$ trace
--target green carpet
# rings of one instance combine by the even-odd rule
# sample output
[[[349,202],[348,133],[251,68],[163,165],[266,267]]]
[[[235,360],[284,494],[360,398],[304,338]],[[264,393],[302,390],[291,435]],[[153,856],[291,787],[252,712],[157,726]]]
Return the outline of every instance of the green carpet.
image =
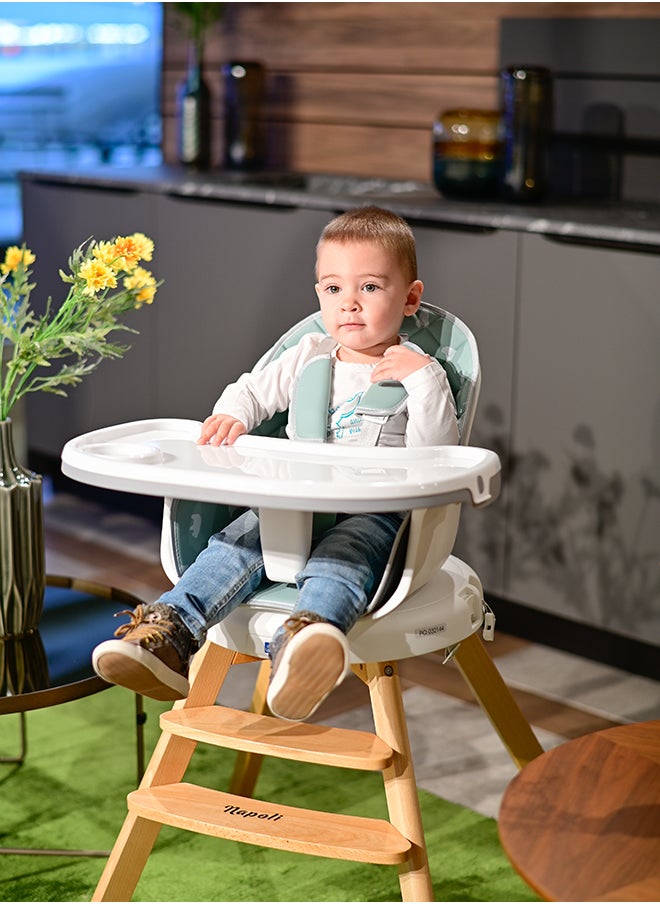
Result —
[[[135,785],[134,697],[126,691],[114,687],[95,696],[49,709],[28,713],[28,756],[22,767],[0,764],[0,846],[18,848],[110,849],[125,816],[125,796]],[[281,852],[201,836],[164,827],[136,890],[134,901],[400,901],[396,868],[358,864]],[[447,901],[539,901],[516,874],[500,848],[495,821],[421,791],[420,795],[436,899]],[[282,803],[380,817],[385,816],[381,775],[267,760],[256,791],[259,796]],[[5,901],[89,901],[104,865],[104,859],[0,854],[0,898]],[[232,753],[200,745],[186,777],[192,782],[225,788],[233,760]],[[0,719],[0,756],[15,754],[18,744],[18,716],[6,715]],[[148,716],[146,733],[149,754],[158,735],[158,714],[169,706],[146,700]]]

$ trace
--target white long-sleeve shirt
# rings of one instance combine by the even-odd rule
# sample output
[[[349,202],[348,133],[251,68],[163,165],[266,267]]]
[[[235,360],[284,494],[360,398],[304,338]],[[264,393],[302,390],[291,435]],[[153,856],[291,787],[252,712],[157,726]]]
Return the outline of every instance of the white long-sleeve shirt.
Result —
[[[429,359],[429,363],[401,381],[408,394],[405,410],[390,418],[379,439],[379,445],[419,446],[453,444],[458,443],[458,430],[454,401],[445,370],[435,359]],[[236,382],[227,386],[214,406],[213,413],[227,414],[243,422],[249,431],[274,414],[288,409],[296,379],[305,363],[319,354],[319,345],[327,342],[327,335],[320,333],[308,333],[297,344],[259,370],[243,374]],[[332,353],[333,371],[328,416],[327,442],[358,443],[363,418],[356,410],[363,395],[371,385],[371,373],[376,365],[344,362],[336,358],[336,350]],[[291,435],[290,423],[286,434]]]

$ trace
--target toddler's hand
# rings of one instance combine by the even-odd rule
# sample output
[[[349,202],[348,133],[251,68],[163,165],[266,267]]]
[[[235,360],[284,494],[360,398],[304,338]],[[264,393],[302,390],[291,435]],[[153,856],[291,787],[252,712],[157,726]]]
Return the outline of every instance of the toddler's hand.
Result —
[[[232,445],[240,435],[247,433],[247,427],[239,420],[229,415],[223,414],[215,414],[206,418],[202,426],[201,434],[196,444],[203,445],[208,444],[218,446],[222,444],[228,445]]]
[[[431,359],[428,355],[419,353],[402,345],[393,345],[386,349],[380,361],[375,367],[371,377],[372,382],[387,380],[401,381],[411,374],[427,365]]]

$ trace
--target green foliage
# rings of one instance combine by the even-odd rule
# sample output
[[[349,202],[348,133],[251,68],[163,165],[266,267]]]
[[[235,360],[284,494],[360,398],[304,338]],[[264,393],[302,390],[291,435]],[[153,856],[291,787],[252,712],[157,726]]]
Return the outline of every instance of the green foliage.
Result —
[[[202,2],[175,2],[174,6],[181,20],[187,22],[189,37],[195,44],[198,49],[202,46],[206,32],[214,23],[222,19],[225,3],[215,2],[206,3]]]

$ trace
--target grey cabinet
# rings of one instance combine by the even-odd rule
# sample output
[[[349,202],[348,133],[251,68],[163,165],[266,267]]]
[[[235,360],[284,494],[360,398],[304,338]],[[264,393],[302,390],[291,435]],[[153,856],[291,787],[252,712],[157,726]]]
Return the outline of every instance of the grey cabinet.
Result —
[[[122,359],[104,361],[76,387],[69,389],[67,397],[38,392],[26,397],[29,447],[41,453],[59,456],[64,443],[71,437],[98,427],[153,415],[155,400],[154,382],[156,322],[158,314],[158,294],[157,302],[127,316],[124,322],[139,331],[139,335],[127,332],[113,334],[118,341],[132,347]],[[35,179],[23,181],[23,217],[25,242],[38,257],[33,268],[37,288],[33,293],[35,308],[42,311],[49,294],[56,306],[65,297],[68,286],[59,279],[59,269],[67,270],[69,257],[74,248],[91,237],[99,240],[140,231],[154,238],[154,196],[135,191],[69,186]],[[152,266],[155,273],[160,274],[163,259],[157,250]]]
[[[509,478],[506,596],[531,606],[652,643],[660,644],[660,409],[658,401],[660,373],[660,256],[561,243],[539,236],[524,235],[522,240],[517,360],[513,415],[513,465]]]
[[[425,298],[456,313],[473,329],[479,345],[484,380],[471,443],[495,449],[502,459],[504,480],[501,497],[493,506],[477,512],[464,507],[455,552],[476,568],[488,592],[540,610],[654,644],[660,644],[660,570],[658,566],[660,526],[660,444],[658,396],[660,381],[660,255],[572,244],[540,236],[509,232],[474,233],[415,224],[421,278],[425,281]]]
[[[331,216],[326,213],[292,207],[275,207],[163,195],[157,198],[159,272],[166,280],[158,296],[157,347],[157,416],[205,418],[225,385],[250,368],[286,329],[318,307],[314,287],[315,246],[320,232]]]
[[[413,227],[417,244],[419,274],[425,285],[424,299],[460,316],[474,333],[478,344],[482,371],[482,388],[470,444],[496,450],[501,457],[505,474],[509,455],[512,414],[511,405],[515,374],[516,288],[519,235],[513,232],[459,230],[414,223]],[[464,506],[455,552],[473,566],[490,592],[501,596],[504,590],[505,537],[504,526],[508,492],[505,478],[500,498],[492,505],[479,512]]]

